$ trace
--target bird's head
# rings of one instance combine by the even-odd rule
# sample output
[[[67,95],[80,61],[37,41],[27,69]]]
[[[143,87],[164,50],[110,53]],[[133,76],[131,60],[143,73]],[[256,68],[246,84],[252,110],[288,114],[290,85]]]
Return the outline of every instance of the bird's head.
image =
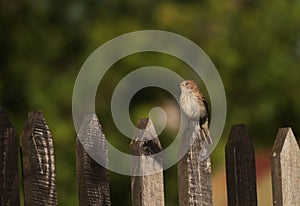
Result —
[[[198,87],[195,81],[191,80],[185,80],[180,84],[181,92],[192,92],[199,89],[198,88]]]

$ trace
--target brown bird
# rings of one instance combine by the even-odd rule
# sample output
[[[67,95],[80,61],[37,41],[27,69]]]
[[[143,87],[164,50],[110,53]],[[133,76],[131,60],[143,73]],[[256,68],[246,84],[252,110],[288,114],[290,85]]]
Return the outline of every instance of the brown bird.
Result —
[[[199,130],[200,136],[199,134],[200,138],[204,143],[204,141],[208,144],[212,144],[212,140],[208,129],[209,125],[209,115],[208,104],[204,96],[200,90],[199,90],[198,86],[195,81],[191,80],[184,80],[180,85],[181,90],[180,101],[180,105],[184,113],[189,120],[197,121],[197,124],[200,124],[200,132]]]

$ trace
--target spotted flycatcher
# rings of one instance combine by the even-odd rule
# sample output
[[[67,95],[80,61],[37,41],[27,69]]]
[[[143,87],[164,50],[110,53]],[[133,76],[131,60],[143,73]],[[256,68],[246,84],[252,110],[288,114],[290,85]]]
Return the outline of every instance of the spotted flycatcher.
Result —
[[[208,129],[209,123],[209,115],[208,104],[203,94],[199,89],[198,86],[195,81],[191,80],[184,80],[180,85],[181,90],[180,101],[180,105],[186,117],[191,121],[195,121],[197,125],[201,126],[200,127],[200,131],[197,131],[197,135],[199,136],[201,140],[207,144],[212,144],[212,140]]]

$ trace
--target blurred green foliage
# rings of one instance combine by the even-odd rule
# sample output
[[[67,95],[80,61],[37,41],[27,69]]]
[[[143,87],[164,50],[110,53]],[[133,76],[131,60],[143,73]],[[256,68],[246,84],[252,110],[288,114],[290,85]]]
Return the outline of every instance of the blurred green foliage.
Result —
[[[44,0],[12,1],[4,0],[0,2],[0,103],[9,113],[18,133],[22,131],[27,112],[31,110],[42,110],[48,122],[54,136],[59,205],[77,205],[77,197],[75,162],[75,134],[71,113],[72,90],[77,74],[85,60],[95,49],[105,42],[121,34],[144,29],[158,29],[177,33],[195,42],[207,53],[218,69],[225,86],[228,104],[228,115],[224,135],[213,156],[213,161],[220,163],[224,162],[224,143],[232,124],[243,122],[248,126],[250,134],[256,146],[270,148],[279,127],[292,126],[296,134],[300,134],[299,126],[300,122],[300,24],[300,1],[286,0],[263,1],[253,0],[210,1],[204,0],[175,1],[125,0],[116,1],[92,0],[83,1],[75,0],[56,2]],[[110,101],[113,89],[122,78],[131,71],[142,66],[157,65],[169,68],[186,78],[193,78],[194,73],[187,65],[175,58],[165,55],[144,53],[130,56],[116,63],[105,76],[99,87],[105,88],[97,93],[97,111],[109,141],[117,147],[128,151],[129,140],[119,133],[113,123],[110,112]],[[151,90],[137,93],[131,106],[134,121],[145,116],[152,106],[159,106],[163,99],[172,99],[168,94],[158,90]],[[130,205],[130,178],[114,173],[110,173],[112,205]],[[166,205],[177,205],[176,166],[165,171],[166,195]],[[169,144],[169,140],[162,140],[164,146]]]

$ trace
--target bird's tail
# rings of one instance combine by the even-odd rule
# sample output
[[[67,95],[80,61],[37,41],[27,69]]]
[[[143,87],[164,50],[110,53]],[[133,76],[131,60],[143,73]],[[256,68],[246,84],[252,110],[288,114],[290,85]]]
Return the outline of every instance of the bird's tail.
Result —
[[[197,122],[196,129],[198,138],[200,138],[201,142],[206,144],[207,145],[213,144],[213,143],[208,127],[208,122],[206,122],[202,125],[200,125],[200,122]]]
[[[202,128],[201,131],[201,135],[199,135],[203,138],[201,138],[203,142],[205,142],[207,145],[212,144],[213,144],[213,143],[209,130],[206,128]]]
[[[200,138],[201,144],[200,142],[202,149],[201,147],[200,153],[198,158],[202,161],[206,160],[209,156],[210,154],[208,146],[209,144],[213,144],[213,142],[209,132],[209,130],[204,127],[205,128],[200,128],[200,130],[198,130],[198,135]]]

